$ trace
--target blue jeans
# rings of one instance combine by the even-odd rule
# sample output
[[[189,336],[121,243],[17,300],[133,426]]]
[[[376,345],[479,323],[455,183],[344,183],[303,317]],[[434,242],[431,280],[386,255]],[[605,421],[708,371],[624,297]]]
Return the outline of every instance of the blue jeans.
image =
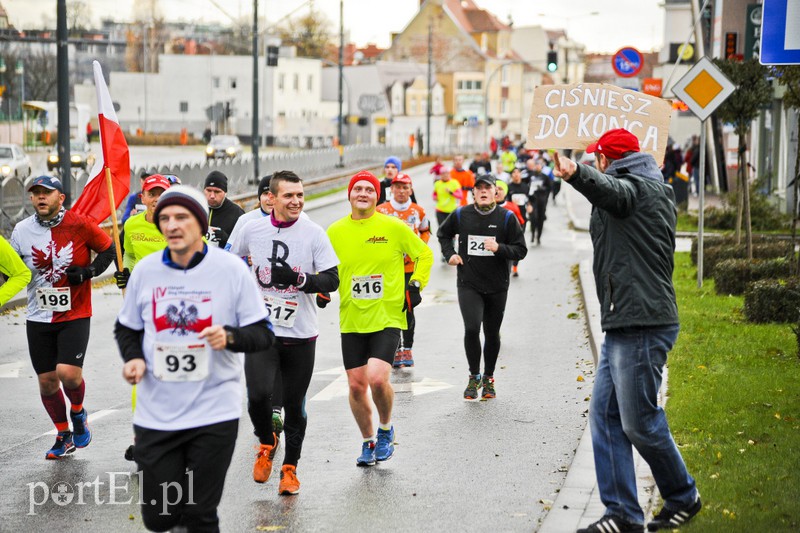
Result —
[[[632,448],[632,444],[648,464],[667,508],[676,510],[691,506],[697,494],[694,480],[689,474],[670,432],[665,413],[658,403],[658,393],[662,380],[662,372],[669,352],[677,338],[679,325],[650,328],[621,328],[607,331],[596,375],[590,407],[590,420],[596,473],[601,500],[606,507],[606,512],[640,524],[645,520],[638,502],[636,478]]]

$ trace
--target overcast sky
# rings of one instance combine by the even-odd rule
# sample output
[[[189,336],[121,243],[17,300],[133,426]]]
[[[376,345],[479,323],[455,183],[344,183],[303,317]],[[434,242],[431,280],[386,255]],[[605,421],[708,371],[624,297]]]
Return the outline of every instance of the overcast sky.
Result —
[[[587,45],[587,52],[613,52],[624,46],[634,46],[645,52],[661,48],[663,37],[663,8],[659,7],[661,0],[566,0],[545,3],[533,0],[475,0],[479,7],[491,10],[502,22],[507,22],[510,14],[516,26],[542,25],[548,28],[565,28],[574,39]],[[345,30],[350,32],[351,40],[361,47],[372,42],[383,48],[389,45],[390,33],[401,31],[419,9],[419,0],[344,0],[344,16]],[[139,4],[155,3],[167,20],[196,20],[226,22],[232,17],[246,17],[252,14],[253,0],[138,0]],[[17,29],[55,27],[56,0],[0,0],[8,13],[11,22]],[[135,0],[82,0],[89,5],[94,23],[106,16],[121,21],[132,19]],[[268,22],[273,23],[295,10],[299,13],[307,12],[309,3],[302,0],[259,0],[259,14],[266,14]],[[339,0],[314,0],[315,7],[327,15],[332,24],[331,33],[338,34]],[[227,15],[215,5],[222,6]]]

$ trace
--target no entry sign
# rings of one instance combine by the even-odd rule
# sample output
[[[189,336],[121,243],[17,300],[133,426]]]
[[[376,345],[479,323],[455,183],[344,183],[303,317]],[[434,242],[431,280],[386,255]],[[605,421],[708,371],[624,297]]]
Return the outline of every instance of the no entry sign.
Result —
[[[642,70],[644,63],[643,55],[636,49],[632,47],[624,47],[617,51],[612,58],[612,66],[615,72],[621,77],[634,77]]]

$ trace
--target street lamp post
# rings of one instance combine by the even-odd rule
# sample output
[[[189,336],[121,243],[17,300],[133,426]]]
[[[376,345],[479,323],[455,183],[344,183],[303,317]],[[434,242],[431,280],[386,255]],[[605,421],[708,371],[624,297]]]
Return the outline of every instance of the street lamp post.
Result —
[[[340,18],[340,36],[338,62],[339,75],[338,84],[338,125],[337,129],[339,158],[339,168],[344,167],[344,159],[343,161],[344,149],[342,143],[343,123],[343,82],[344,76],[343,71],[344,55],[344,35],[343,12],[343,0],[340,0],[339,4]],[[349,103],[348,101],[348,112],[349,110]]]
[[[10,95],[5,98],[7,105],[7,110],[8,108],[7,117],[8,135],[9,137],[8,142],[11,142],[11,129],[10,106]],[[4,84],[7,86],[8,85],[6,77],[7,68],[4,59],[0,57],[0,75],[2,75]]]
[[[23,145],[25,145],[26,137],[25,117],[23,105],[25,97],[24,65],[22,60],[17,60],[15,68],[15,73],[20,76],[20,115],[22,120],[23,130]]]
[[[258,88],[258,0],[253,0],[253,27],[252,50],[253,57],[252,70],[253,79],[252,84],[252,149],[254,180],[254,184],[259,182],[259,125]]]

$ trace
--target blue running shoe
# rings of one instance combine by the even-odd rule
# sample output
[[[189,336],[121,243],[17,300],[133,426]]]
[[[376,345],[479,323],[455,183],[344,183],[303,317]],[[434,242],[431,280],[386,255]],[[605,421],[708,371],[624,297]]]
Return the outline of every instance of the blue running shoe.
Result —
[[[393,427],[389,430],[378,429],[377,438],[377,444],[375,448],[375,457],[377,461],[385,461],[391,458],[394,453],[394,441],[395,433]]]
[[[357,466],[372,466],[376,464],[376,446],[375,441],[370,441],[362,443],[362,451],[361,455],[357,458]]]
[[[75,450],[75,446],[73,442],[73,434],[69,431],[58,432],[55,443],[51,449],[46,454],[46,459],[50,460],[59,459],[74,452]]]
[[[88,446],[91,441],[92,437],[88,422],[88,416],[86,410],[84,409],[77,413],[70,411],[70,415],[73,425],[73,439],[75,447],[82,448]]]

